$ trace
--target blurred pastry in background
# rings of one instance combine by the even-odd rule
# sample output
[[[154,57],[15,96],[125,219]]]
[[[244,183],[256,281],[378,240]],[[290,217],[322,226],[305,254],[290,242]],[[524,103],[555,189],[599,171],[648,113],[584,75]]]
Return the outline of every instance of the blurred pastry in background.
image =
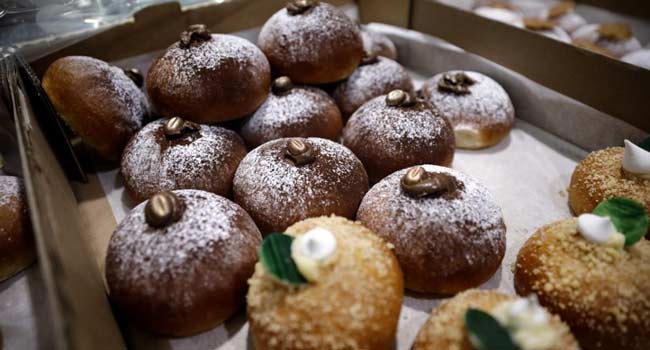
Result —
[[[562,42],[569,43],[571,42],[571,36],[553,22],[552,21],[535,18],[524,18],[523,20],[525,28],[527,29]]]
[[[19,177],[4,175],[2,172],[2,163],[0,166],[0,282],[12,276],[33,263],[36,258],[32,228],[23,181]],[[0,164],[3,161],[0,156]]]
[[[552,21],[558,26],[568,33],[571,33],[580,27],[588,23],[585,18],[575,12],[575,4],[571,1],[562,1],[548,9],[547,18]]]
[[[497,21],[501,22],[518,27],[522,28],[524,27],[523,20],[523,15],[519,12],[515,10],[509,5],[506,3],[498,2],[494,2],[489,5],[483,6],[478,7],[473,10],[475,14]]]
[[[650,70],[650,49],[639,49],[641,50],[634,51],[627,54],[621,58],[622,61],[642,67]]]
[[[386,35],[373,31],[366,26],[360,24],[360,28],[363,44],[364,51],[370,54],[385,57],[396,61],[398,56],[397,50],[394,44]]]
[[[641,45],[637,38],[635,38],[629,25],[625,23],[605,23],[603,24],[587,24],[575,30],[572,34],[573,41],[582,41],[592,43],[609,51],[616,57],[621,57],[629,53],[640,49]]]

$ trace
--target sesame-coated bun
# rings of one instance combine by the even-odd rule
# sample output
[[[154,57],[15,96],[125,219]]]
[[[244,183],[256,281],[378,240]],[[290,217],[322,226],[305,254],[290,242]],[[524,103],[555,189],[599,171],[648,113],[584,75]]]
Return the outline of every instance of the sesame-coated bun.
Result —
[[[621,147],[612,147],[591,153],[577,165],[572,176],[568,191],[569,195],[569,203],[575,215],[586,213],[591,213],[598,204],[607,199],[614,197],[623,197],[635,200],[642,204],[650,215],[650,180],[624,173],[622,167],[625,149]]]
[[[363,46],[360,32],[356,24],[340,10],[329,4],[316,1],[303,1],[310,4],[305,7],[301,7],[293,4],[300,1],[290,1],[287,6],[276,13],[265,23],[260,32],[258,40],[258,45],[268,58],[275,75],[287,75],[296,83],[313,84],[325,84],[345,79],[353,72],[361,60],[363,53]]]
[[[22,181],[18,177],[0,175],[0,281],[5,280],[29,265],[34,261],[36,256],[35,252],[30,219]]]
[[[452,125],[455,135],[457,148],[477,149],[491,146],[497,144],[508,135],[515,122],[515,113],[513,105],[507,92],[494,80],[480,73],[468,71],[451,71],[438,74],[425,82],[421,90],[424,97],[434,105],[441,115],[447,118]],[[463,82],[465,76],[469,78],[470,82]]]
[[[448,120],[443,117],[427,102],[419,100],[410,106],[389,106],[386,101],[387,95],[381,95],[367,102],[352,115],[343,131],[342,143],[353,151],[356,156],[363,162],[371,182],[377,182],[386,176],[398,170],[418,164],[433,164],[445,166],[450,166],[453,160],[455,146],[455,142],[453,130]]]
[[[366,102],[375,97],[386,94],[395,89],[400,89],[408,92],[412,92],[413,86],[411,79],[407,71],[398,63],[388,58],[370,56],[360,65],[348,79],[338,85],[335,89],[332,94],[344,117],[347,118]]]
[[[149,112],[149,108],[145,95],[121,68],[112,66],[101,60],[83,56],[67,56],[57,60],[49,66],[43,77],[42,85],[53,105],[63,120],[83,141],[87,145],[103,157],[111,160],[118,159],[125,145],[132,136],[142,125]]]
[[[360,203],[368,188],[368,178],[361,162],[349,149],[332,141],[318,138],[300,138],[288,139],[284,138],[268,142],[253,150],[242,160],[233,180],[233,192],[235,201],[245,209],[254,219],[262,233],[281,232],[294,223],[307,218],[333,214],[353,219]],[[288,155],[293,140],[304,144],[311,149],[312,160],[300,165]]]
[[[643,240],[622,250],[585,241],[577,230],[577,219],[572,218],[542,227],[530,237],[518,253],[514,273],[514,283],[517,293],[523,296],[533,293],[537,295],[540,303],[552,312],[557,314],[568,324],[584,350],[612,350],[616,349],[637,350],[646,349],[650,343],[650,242]]]
[[[134,201],[138,203],[147,199],[156,193],[167,190],[186,189],[196,189],[208,191],[226,197],[230,195],[233,176],[239,164],[246,154],[246,147],[243,141],[235,132],[221,127],[205,125],[195,125],[195,130],[186,130],[180,135],[165,135],[165,120],[161,119],[148,124],[135,135],[125,148],[122,158],[120,171],[125,181],[125,190]]]
[[[442,176],[447,185],[437,193],[417,197],[409,194],[402,184],[403,178],[410,169],[404,169],[390,175],[372,187],[362,201],[357,216],[359,221],[395,247],[395,252],[405,276],[406,288],[418,292],[448,295],[479,285],[489,279],[499,267],[505,254],[506,230],[500,209],[487,189],[475,180],[452,169],[430,165],[422,165],[427,173]]]
[[[182,34],[182,39],[188,33],[205,33],[202,39],[199,34],[192,35],[193,40],[186,44],[182,40],[171,45],[162,56],[154,60],[147,77],[147,92],[153,104],[161,115],[168,118],[179,116],[198,123],[217,123],[237,119],[255,111],[267,96],[271,80],[269,63],[263,53],[252,43],[236,36],[221,34],[209,34],[195,25]]]
[[[254,148],[266,142],[280,138],[293,137],[318,137],[337,141],[340,137],[343,124],[341,114],[334,100],[324,91],[318,88],[305,86],[297,86],[284,91],[271,92],[266,100],[260,107],[246,122],[242,127],[240,133],[250,148]]]
[[[459,294],[452,298],[444,301],[432,311],[431,315],[419,332],[413,346],[413,350],[470,350],[474,349],[469,340],[464,321],[464,316],[469,307],[489,312],[502,303],[516,300],[513,296],[494,291],[471,289]],[[562,335],[555,345],[555,349],[570,350],[579,350],[578,344],[565,323],[557,316],[553,315],[550,320],[550,325]]]
[[[172,191],[185,207],[177,221],[154,225],[147,214],[149,201],[136,206],[117,227],[110,240],[106,260],[106,277],[111,301],[128,320],[153,333],[168,336],[189,336],[212,328],[225,321],[243,304],[247,286],[246,281],[252,275],[257,258],[257,250],[261,242],[261,235],[250,216],[240,207],[227,199],[208,192],[196,190]],[[175,204],[173,212],[176,216],[179,206]],[[158,209],[170,208],[160,205]]]
[[[316,228],[323,228],[332,232],[337,241],[334,262],[326,266],[318,280],[299,287],[290,287],[279,282],[267,272],[261,264],[257,264],[254,275],[249,281],[250,288],[247,297],[250,332],[256,350],[357,349],[393,349],[403,297],[403,284],[402,275],[396,259],[387,244],[362,225],[339,217],[332,216],[307,219],[293,225],[286,230],[289,235],[298,236]]]
[[[371,55],[382,56],[392,60],[396,60],[398,55],[396,48],[393,42],[386,36],[380,33],[370,30],[366,25],[360,25],[360,28],[364,50],[364,51],[370,53]]]

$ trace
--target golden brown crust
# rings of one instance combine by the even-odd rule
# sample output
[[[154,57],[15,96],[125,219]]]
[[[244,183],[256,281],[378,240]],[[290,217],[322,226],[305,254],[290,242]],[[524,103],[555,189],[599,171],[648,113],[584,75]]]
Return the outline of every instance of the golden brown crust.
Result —
[[[569,203],[575,215],[586,213],[591,213],[598,204],[607,199],[614,197],[626,197],[640,202],[650,215],[650,180],[645,179],[625,174],[622,168],[624,153],[624,147],[613,147],[590,153],[586,158],[577,165],[572,176],[569,188]]]
[[[514,282],[517,293],[521,295],[536,294],[541,304],[561,317],[571,328],[583,349],[591,350],[629,349],[634,350],[647,349],[650,339],[650,242],[642,240],[631,247],[622,250],[591,243],[583,239],[577,231],[577,220],[572,218],[542,227],[527,241],[518,253],[514,274]]]
[[[269,64],[263,53],[249,41],[229,35],[214,34],[211,40],[203,42],[189,48],[180,48],[178,42],[171,45],[163,55],[154,61],[147,75],[147,92],[153,104],[161,115],[168,118],[179,116],[198,123],[217,123],[237,119],[255,111],[267,96],[271,81]]]
[[[431,315],[419,332],[413,346],[413,350],[471,350],[474,348],[469,341],[464,324],[464,314],[470,308],[480,309],[489,312],[502,302],[515,300],[515,297],[498,292],[472,289],[459,294],[452,298],[444,301],[432,311]],[[550,323],[561,332],[562,336],[557,345],[557,349],[566,350],[579,350],[578,344],[570,332],[568,327],[562,322],[558,316],[553,316]]]
[[[131,137],[141,126],[148,113],[146,97],[121,69],[110,66],[105,62],[85,56],[68,56],[57,60],[49,66],[43,77],[42,85],[56,110],[73,131],[81,137],[84,142],[95,150],[102,156],[109,159],[118,159],[125,145]]]
[[[257,350],[281,349],[285,350],[316,349],[393,349],[403,295],[403,278],[396,259],[387,244],[362,225],[339,217],[332,216],[307,219],[297,223],[287,229],[287,234],[300,235],[318,226],[330,230],[337,239],[337,249],[334,263],[326,268],[318,281],[301,287],[289,287],[278,282],[267,274],[263,266],[257,263],[255,273],[249,281],[248,306],[248,315],[250,323],[250,333]]]
[[[27,204],[21,179],[11,176],[4,176],[0,175],[0,281],[8,278],[32,263],[36,257]]]

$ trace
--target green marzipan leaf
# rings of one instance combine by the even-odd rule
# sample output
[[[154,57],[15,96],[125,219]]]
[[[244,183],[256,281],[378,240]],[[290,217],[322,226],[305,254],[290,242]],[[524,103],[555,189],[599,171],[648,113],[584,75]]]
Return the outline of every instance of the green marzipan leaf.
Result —
[[[509,333],[496,319],[486,312],[477,309],[469,308],[465,314],[465,327],[470,335],[479,341],[480,345],[479,350],[521,350],[513,341]]]
[[[289,284],[298,285],[308,283],[298,270],[291,256],[291,245],[294,237],[281,233],[273,233],[265,237],[259,251],[260,260],[265,269],[280,280]]]
[[[625,245],[626,247],[634,244],[640,240],[646,233],[648,229],[648,218],[644,208],[641,204],[633,200],[626,198],[615,197],[602,202],[594,209],[593,214],[597,215],[610,217],[616,229],[625,236]]]
[[[647,137],[638,144],[638,146],[650,152],[650,137]]]

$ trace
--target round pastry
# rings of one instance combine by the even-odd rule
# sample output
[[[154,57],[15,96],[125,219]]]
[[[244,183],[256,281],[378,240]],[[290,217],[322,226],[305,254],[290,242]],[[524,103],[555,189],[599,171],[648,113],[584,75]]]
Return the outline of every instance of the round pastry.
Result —
[[[388,176],[371,188],[364,198],[358,210],[357,219],[386,241],[392,244],[405,276],[406,288],[418,292],[448,295],[479,285],[489,279],[499,267],[505,253],[506,229],[500,209],[486,188],[475,180],[452,169],[430,165],[422,165],[398,171]]]
[[[363,196],[368,189],[368,178],[361,162],[350,150],[332,141],[318,138],[286,138],[268,142],[250,152],[242,161],[234,177],[233,186],[234,199],[251,215],[263,233],[282,231],[295,222],[311,217],[333,214],[353,219]]]
[[[634,51],[623,56],[621,60],[625,62],[645,68],[650,70],[650,49],[643,49]]]
[[[363,46],[360,32],[356,24],[342,12],[331,5],[314,0],[291,0],[286,7],[276,13],[265,23],[260,32],[258,40],[258,45],[267,56],[275,75],[287,75],[295,83],[320,84],[335,82],[346,78],[355,70],[363,55]]]
[[[364,58],[361,64],[348,79],[338,85],[333,92],[332,96],[339,107],[344,117],[348,117],[367,101],[375,97],[386,94],[395,89],[400,89],[410,93],[413,89],[413,84],[409,75],[405,69],[398,63],[388,58],[380,57],[368,53]]]
[[[181,190],[156,194],[150,200],[135,207],[117,227],[110,240],[106,260],[106,278],[112,303],[131,321],[153,333],[169,336],[186,336],[195,334],[214,327],[226,320],[243,304],[247,286],[246,281],[252,275],[257,258],[257,250],[261,242],[261,235],[250,216],[236,204],[224,198],[208,192],[197,190]]]
[[[221,127],[196,124],[177,117],[167,120],[161,119],[148,124],[135,135],[125,148],[121,163],[121,173],[125,181],[125,190],[133,200],[139,203],[159,192],[180,189],[197,189],[212,192],[225,197],[229,195],[235,171],[247,152],[244,142],[235,132]]]
[[[336,140],[340,137],[342,126],[342,119],[341,114],[333,99],[324,91],[315,87],[303,86],[294,86],[288,77],[284,76],[276,79],[273,83],[271,93],[267,99],[262,105],[246,122],[241,129],[240,133],[249,147],[253,148],[272,140],[288,137],[317,137]]]
[[[250,333],[256,350],[344,349],[393,349],[403,296],[403,280],[399,266],[388,245],[363,226],[340,217],[319,217],[298,222],[287,229],[287,234],[294,237],[290,255],[301,272],[306,265],[318,268],[319,273],[300,285],[287,284],[270,271],[261,258],[249,283],[250,287],[247,297]],[[300,260],[295,259],[294,249],[298,251]],[[322,238],[330,236],[324,243]]]
[[[568,191],[569,195],[569,204],[575,215],[592,212],[597,205],[604,200],[615,197],[624,197],[639,201],[650,214],[650,152],[645,150],[626,140],[625,147],[614,147],[592,152],[577,165],[573,173]]]
[[[571,39],[570,35],[561,28],[555,25],[555,23],[551,21],[535,18],[524,18],[523,22],[526,29],[530,30],[553,39],[567,43],[571,43]]]
[[[364,51],[372,56],[382,56],[393,60],[397,60],[397,51],[393,42],[386,36],[380,33],[373,31],[363,24],[359,26],[361,33]]]
[[[450,71],[436,75],[424,83],[421,91],[423,96],[431,102],[442,115],[449,120],[454,129],[456,144],[458,148],[477,149],[487,147],[497,144],[508,135],[515,122],[515,114],[513,105],[506,91],[494,80],[480,73],[468,71]]]
[[[342,140],[343,144],[351,149],[358,158],[362,161],[369,176],[370,181],[374,183],[397,170],[411,166],[425,163],[448,166],[452,163],[455,149],[455,143],[453,131],[447,119],[443,117],[427,102],[417,99],[401,90],[393,90],[387,95],[383,95],[370,100],[354,113],[344,128]]]
[[[0,281],[7,279],[26,267],[33,263],[36,257],[30,219],[22,181],[18,178],[13,176],[5,176],[0,173]]]
[[[566,32],[571,33],[580,27],[586,25],[587,23],[586,19],[574,11],[575,5],[572,1],[562,1],[550,8],[547,13],[547,18],[552,21]]]
[[[650,303],[648,297],[650,286],[650,242],[642,239],[630,247],[614,246],[610,244],[600,244],[587,241],[579,231],[579,227],[594,227],[582,224],[583,216],[596,215],[584,214],[579,218],[569,219],[544,226],[531,236],[518,253],[514,274],[514,283],[517,293],[521,295],[536,294],[541,304],[561,317],[569,326],[580,343],[582,349],[589,350],[623,349],[636,350],[646,349],[650,341]]]
[[[551,314],[537,303],[534,298],[528,299],[519,298],[494,291],[472,289],[461,293],[450,299],[444,301],[432,311],[431,315],[419,332],[412,348],[414,350],[470,350],[476,348],[469,337],[471,332],[465,320],[468,310],[473,309],[482,311],[489,314],[503,327],[507,330],[513,342],[522,350],[578,350],[579,346],[566,324],[557,316]]]
[[[641,45],[637,38],[634,37],[629,25],[622,23],[608,23],[604,24],[587,24],[575,30],[572,34],[573,41],[592,43],[609,51],[616,57],[621,57],[633,51],[640,49]]]
[[[523,16],[518,12],[508,8],[497,7],[487,6],[482,6],[474,9],[474,13],[481,16],[497,21],[521,28],[524,28],[523,21]]]
[[[128,76],[121,68],[111,66],[105,62],[90,57],[80,56],[67,56],[57,60],[49,66],[42,79],[42,85],[54,107],[65,122],[83,141],[101,156],[108,159],[118,159],[125,145],[136,131],[141,128],[148,113],[148,104],[144,94],[129,76],[140,82],[137,72],[131,71]]]
[[[180,35],[180,41],[173,44],[158,58],[153,63],[147,76],[147,92],[153,104],[161,115],[168,118],[179,116],[198,123],[217,123],[237,119],[253,112],[260,106],[267,96],[271,80],[269,63],[265,56],[256,46],[245,39],[230,35],[218,34],[210,34],[204,25],[192,25]]]

